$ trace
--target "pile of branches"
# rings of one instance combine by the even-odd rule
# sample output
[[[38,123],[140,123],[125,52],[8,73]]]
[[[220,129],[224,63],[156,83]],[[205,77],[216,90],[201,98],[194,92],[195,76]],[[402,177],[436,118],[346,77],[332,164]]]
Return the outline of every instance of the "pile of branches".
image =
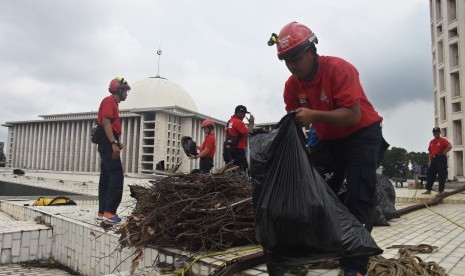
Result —
[[[191,174],[170,176],[152,182],[153,186],[147,187],[136,185],[130,185],[131,195],[138,201],[127,221],[116,231],[120,236],[120,247],[143,247],[150,245],[175,248],[193,251],[208,251],[223,250],[235,246],[256,244],[253,220],[253,210],[251,196],[251,184],[249,178],[241,173],[233,172],[218,174]]]

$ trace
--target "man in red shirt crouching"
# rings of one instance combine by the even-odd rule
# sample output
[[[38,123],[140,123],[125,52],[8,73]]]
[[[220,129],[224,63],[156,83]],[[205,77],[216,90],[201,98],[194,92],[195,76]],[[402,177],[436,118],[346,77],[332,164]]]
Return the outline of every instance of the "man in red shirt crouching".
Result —
[[[371,232],[373,223],[373,207],[377,203],[376,186],[377,180],[376,171],[380,159],[382,140],[382,133],[381,126],[382,118],[369,102],[360,82],[358,71],[353,65],[341,58],[329,56],[321,56],[317,54],[316,44],[318,41],[316,35],[305,25],[295,22],[291,22],[283,27],[278,35],[273,34],[268,45],[272,45],[276,42],[279,60],[284,60],[291,75],[285,84],[284,93],[284,104],[287,112],[296,112],[295,120],[299,125],[307,127],[312,124],[319,140],[327,145],[329,158],[334,167],[334,182],[331,188],[337,194],[344,180],[347,181],[347,191],[341,200],[351,213]],[[369,256],[361,256],[340,259],[342,275],[347,276],[366,275]]]
[[[431,194],[432,187],[435,181],[436,177],[438,177],[439,187],[438,193],[440,194],[444,191],[446,178],[447,178],[447,153],[451,150],[452,146],[448,140],[440,136],[441,132],[439,127],[434,127],[432,132],[433,132],[434,139],[430,141],[428,149],[429,153],[429,160],[428,165],[427,176],[426,191],[422,194]]]

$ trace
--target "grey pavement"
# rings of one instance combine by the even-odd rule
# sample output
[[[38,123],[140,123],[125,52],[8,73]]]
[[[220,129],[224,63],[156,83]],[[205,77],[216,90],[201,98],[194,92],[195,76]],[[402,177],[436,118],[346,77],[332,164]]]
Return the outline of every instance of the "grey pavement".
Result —
[[[449,197],[441,204],[409,213],[399,218],[390,221],[391,226],[385,227],[377,227],[373,229],[372,235],[380,247],[384,249],[383,257],[396,259],[399,255],[396,249],[385,249],[390,246],[405,244],[411,245],[428,244],[439,247],[433,254],[414,254],[426,261],[434,261],[446,269],[449,275],[454,276],[465,275],[465,194],[461,193]],[[80,191],[95,195],[99,175],[73,174],[50,172],[27,172],[28,178],[18,179],[0,170],[0,181],[27,181],[34,185],[58,187],[67,190]],[[75,206],[55,207],[34,207],[51,214],[58,214],[94,226],[99,223],[94,219],[97,208],[96,203]],[[405,184],[403,188],[396,188],[397,201],[395,206],[398,210],[424,201],[432,198],[436,195],[422,195],[420,190],[408,189]],[[43,274],[43,268],[22,268],[17,265],[0,266],[0,276],[11,275],[70,275],[63,271],[50,270],[47,274]],[[0,226],[16,229],[23,227],[28,222],[17,222],[7,214],[0,212]],[[134,202],[129,196],[129,191],[126,184],[124,199],[119,211],[123,217],[131,212]],[[337,276],[337,270],[318,269],[310,271],[308,275],[329,276]],[[125,182],[129,184],[149,185],[150,179],[127,176]],[[265,267],[261,266],[244,271],[244,275],[267,275]],[[446,192],[458,187],[462,187],[465,183],[452,182],[446,184]],[[147,272],[138,272],[138,275],[162,275],[155,271]],[[17,203],[19,204],[31,203],[31,200]],[[218,258],[211,261],[216,262],[223,259]],[[79,185],[86,181],[86,186]],[[122,273],[118,275],[126,275]]]

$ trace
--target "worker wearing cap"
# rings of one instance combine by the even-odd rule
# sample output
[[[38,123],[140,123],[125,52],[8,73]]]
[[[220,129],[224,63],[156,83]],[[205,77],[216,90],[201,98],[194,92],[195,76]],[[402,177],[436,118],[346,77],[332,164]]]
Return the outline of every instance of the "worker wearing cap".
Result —
[[[225,162],[228,163],[233,160],[233,164],[239,167],[242,171],[246,171],[248,168],[248,164],[246,156],[247,140],[247,134],[253,132],[254,122],[254,116],[248,112],[246,107],[242,105],[238,105],[235,109],[234,115],[232,115],[226,126],[226,140],[224,144],[223,151],[223,157]],[[248,121],[248,126],[242,121],[245,117]],[[246,117],[246,114],[250,114],[249,118]]]
[[[382,118],[369,102],[361,85],[357,69],[351,64],[342,58],[318,55],[316,47],[318,41],[316,35],[305,25],[295,22],[291,22],[283,27],[278,35],[273,34],[268,45],[277,44],[278,59],[283,60],[291,74],[285,84],[284,95],[285,108],[287,112],[296,112],[295,120],[299,125],[307,127],[311,124],[315,129],[319,141],[327,143],[330,149],[329,154],[334,163],[334,183],[331,188],[337,194],[344,180],[347,180],[347,191],[342,201],[351,213],[371,232],[373,216],[373,206],[377,204],[376,187],[376,170],[378,166],[381,146],[382,136],[381,124]],[[363,275],[367,273],[368,256],[341,258],[341,275],[350,276]]]
[[[445,187],[445,183],[447,176],[447,153],[451,150],[452,146],[450,142],[446,138],[440,137],[441,131],[439,127],[434,127],[432,132],[434,137],[429,144],[428,150],[429,154],[428,155],[429,159],[428,163],[427,176],[426,191],[422,194],[431,194],[432,187],[435,181],[437,175],[438,178],[439,186],[438,192],[439,194],[443,193]]]

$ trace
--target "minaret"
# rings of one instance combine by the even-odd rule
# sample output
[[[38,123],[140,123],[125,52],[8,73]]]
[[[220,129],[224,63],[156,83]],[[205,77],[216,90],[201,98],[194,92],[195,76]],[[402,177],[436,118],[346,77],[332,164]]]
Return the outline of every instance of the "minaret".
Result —
[[[158,64],[156,78],[160,78],[159,72],[159,68],[162,51],[160,46],[159,48],[156,53],[157,53],[158,57]]]

